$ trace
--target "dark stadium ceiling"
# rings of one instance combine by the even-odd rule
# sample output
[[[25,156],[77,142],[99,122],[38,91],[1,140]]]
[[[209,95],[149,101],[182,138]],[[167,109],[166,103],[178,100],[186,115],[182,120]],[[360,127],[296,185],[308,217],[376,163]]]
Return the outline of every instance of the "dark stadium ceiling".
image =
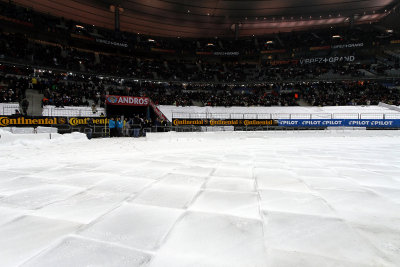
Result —
[[[121,30],[158,36],[183,37],[212,37],[233,36],[234,25],[239,24],[240,36],[259,35],[275,32],[297,30],[313,27],[318,27],[348,23],[354,18],[354,23],[365,23],[378,20],[389,14],[393,7],[398,4],[398,0],[267,0],[263,1],[259,0],[246,1],[242,0],[204,0],[200,1],[176,0],[121,0],[117,1],[103,0],[14,0],[15,3],[31,7],[35,10],[98,26],[110,28],[114,28],[114,19],[113,14],[110,10],[110,5],[119,5],[123,10],[120,17],[121,25]]]

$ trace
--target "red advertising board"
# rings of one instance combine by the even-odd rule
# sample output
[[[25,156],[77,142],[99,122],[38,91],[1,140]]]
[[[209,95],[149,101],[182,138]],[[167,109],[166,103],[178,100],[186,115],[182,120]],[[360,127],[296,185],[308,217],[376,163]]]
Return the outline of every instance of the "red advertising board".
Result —
[[[135,106],[148,106],[150,102],[149,98],[147,97],[142,97],[124,96],[110,95],[106,95],[106,104],[109,105],[116,105]]]

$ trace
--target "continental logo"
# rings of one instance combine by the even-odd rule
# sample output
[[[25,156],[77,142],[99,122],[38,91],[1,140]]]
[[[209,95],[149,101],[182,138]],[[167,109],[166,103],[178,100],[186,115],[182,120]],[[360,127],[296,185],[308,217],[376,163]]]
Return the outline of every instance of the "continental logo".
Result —
[[[82,125],[86,125],[88,123],[89,119],[90,118],[70,118],[69,120],[69,124],[72,126]],[[92,118],[93,122],[93,124],[97,125],[101,125],[108,124],[109,120],[110,119],[105,118],[101,118],[97,119],[96,118]]]
[[[3,127],[9,126],[28,125],[34,125],[32,126],[39,125],[50,125],[57,124],[57,118],[30,118],[20,117],[16,118],[8,117],[0,117],[0,126]]]
[[[173,121],[173,125],[175,126],[182,125],[205,125],[205,120],[192,120],[178,119],[174,119]]]
[[[28,118],[22,117],[15,117],[9,116],[11,117],[0,117],[0,127],[15,126],[48,126],[53,125],[68,124],[72,126],[83,125],[87,125],[89,118],[72,118],[68,119],[64,117],[32,117]],[[109,119],[101,117],[103,118],[92,118],[93,124],[96,125],[104,125],[109,123]]]
[[[172,122],[174,126],[186,126],[190,125],[205,126],[269,126],[278,125],[276,121],[274,120],[255,120],[257,119],[251,120],[217,120],[197,119],[173,119]]]

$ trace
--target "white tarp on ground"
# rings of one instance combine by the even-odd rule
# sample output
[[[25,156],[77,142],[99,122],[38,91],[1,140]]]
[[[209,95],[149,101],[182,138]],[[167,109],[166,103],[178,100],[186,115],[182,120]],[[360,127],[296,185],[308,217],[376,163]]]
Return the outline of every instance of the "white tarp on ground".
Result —
[[[0,266],[197,266],[288,266],[400,266],[400,131],[353,131],[337,130],[331,131],[175,133],[154,133],[143,139],[120,138],[96,139],[88,140],[78,133],[53,140],[30,140],[31,135],[20,135],[12,142],[0,143]]]

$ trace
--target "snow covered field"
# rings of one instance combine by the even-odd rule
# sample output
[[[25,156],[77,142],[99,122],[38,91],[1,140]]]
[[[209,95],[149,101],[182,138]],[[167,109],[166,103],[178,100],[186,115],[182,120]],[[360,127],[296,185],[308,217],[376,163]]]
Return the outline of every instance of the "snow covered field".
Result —
[[[339,131],[177,133],[152,134],[146,139],[123,138],[87,140],[77,134],[49,140],[41,139],[30,141],[11,138],[0,144],[0,266],[219,266],[400,266],[400,131]]]

